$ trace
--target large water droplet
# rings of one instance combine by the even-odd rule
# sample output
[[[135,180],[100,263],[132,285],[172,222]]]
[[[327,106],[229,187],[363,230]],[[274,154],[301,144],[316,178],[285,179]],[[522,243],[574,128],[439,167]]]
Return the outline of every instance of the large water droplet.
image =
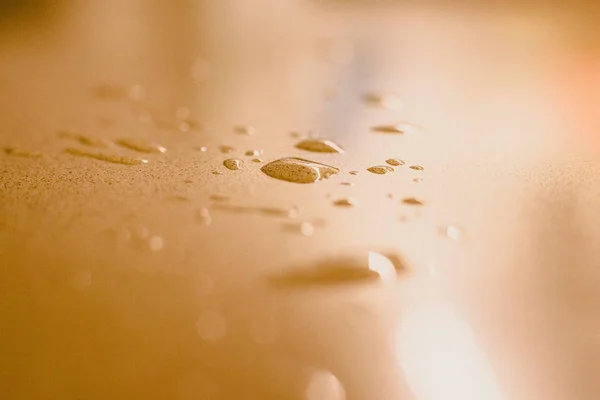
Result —
[[[274,161],[262,167],[260,171],[273,178],[296,183],[313,183],[329,177],[338,173],[340,169],[327,165],[300,158],[290,157]]]
[[[228,159],[223,162],[223,165],[230,170],[239,170],[241,169],[243,165],[243,161],[238,159]]]
[[[338,144],[330,140],[326,139],[306,139],[296,144],[296,148],[304,150],[313,152],[330,153],[342,153],[345,151]]]
[[[382,175],[394,172],[394,169],[388,166],[374,166],[367,169],[367,170],[372,173]]]
[[[271,277],[271,283],[277,286],[292,287],[324,286],[375,281],[390,282],[395,280],[399,271],[404,270],[404,265],[398,256],[379,252],[354,250],[348,256],[326,259],[310,267],[295,269],[283,274]]]
[[[116,145],[117,144],[128,149],[143,153],[166,153],[166,148],[157,144],[147,143],[141,141],[129,139],[121,139],[116,141]]]
[[[406,163],[402,160],[398,159],[389,159],[385,161],[387,162],[386,163],[392,166],[401,166],[405,164]]]
[[[110,155],[101,153],[97,153],[89,152],[71,148],[64,150],[70,154],[75,156],[86,157],[95,159],[107,162],[112,163],[127,165],[136,165],[147,164],[149,160],[142,159],[138,159],[122,156]]]

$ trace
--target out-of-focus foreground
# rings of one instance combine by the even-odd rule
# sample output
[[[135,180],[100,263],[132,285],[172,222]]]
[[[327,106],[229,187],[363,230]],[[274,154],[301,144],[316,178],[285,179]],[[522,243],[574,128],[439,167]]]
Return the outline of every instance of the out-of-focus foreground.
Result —
[[[599,260],[594,245],[600,241],[599,122],[600,48],[594,28],[599,20],[595,6],[546,2],[437,2],[265,0],[257,1],[34,0],[1,2],[0,17],[0,398],[8,400],[66,399],[497,400],[592,400],[600,390]]]

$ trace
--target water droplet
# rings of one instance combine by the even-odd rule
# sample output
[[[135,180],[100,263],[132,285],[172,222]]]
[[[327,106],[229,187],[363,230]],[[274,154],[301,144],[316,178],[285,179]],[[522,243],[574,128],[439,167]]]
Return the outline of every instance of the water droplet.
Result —
[[[441,235],[453,240],[457,241],[461,241],[463,238],[464,233],[462,229],[456,226],[450,225],[442,227],[441,226],[440,231]]]
[[[401,166],[405,164],[406,163],[402,160],[398,159],[389,159],[385,161],[387,162],[386,163],[393,166]]]
[[[350,171],[349,174],[352,175],[358,175],[361,173],[358,171]]]
[[[235,133],[242,135],[254,135],[257,131],[257,130],[254,126],[248,125],[241,125],[243,126],[238,126],[234,128]]]
[[[220,171],[214,170],[212,172],[213,175],[222,175],[224,174]]]
[[[243,161],[242,160],[234,159],[228,159],[223,162],[223,165],[230,170],[239,170],[241,169],[243,165]]]
[[[300,158],[290,157],[274,161],[262,167],[260,171],[273,178],[296,183],[313,183],[329,177],[338,173],[339,169],[331,166]]]
[[[340,199],[333,202],[334,205],[337,206],[346,207],[350,207],[354,206],[358,204],[356,200],[351,198],[343,198],[345,199]]]
[[[227,196],[217,195],[210,195],[210,199],[214,201],[221,202],[229,201],[231,198]]]
[[[176,111],[175,116],[176,114],[176,118],[182,120],[186,120],[188,119],[190,115],[190,111],[189,108],[185,107],[179,107]]]
[[[104,139],[98,139],[72,132],[62,131],[58,133],[60,138],[69,139],[75,140],[84,145],[91,147],[105,148],[109,146],[110,142]]]
[[[213,207],[215,210],[231,212],[238,213],[244,213],[248,214],[255,213],[264,215],[269,216],[284,217],[289,218],[297,218],[299,211],[296,207],[290,208],[292,209],[273,207],[267,207],[245,206],[230,205],[224,204],[218,204]]]
[[[128,149],[143,153],[164,153],[168,150],[162,146],[155,144],[147,143],[140,141],[129,139],[121,139],[116,141],[116,145],[117,144]]]
[[[367,170],[372,173],[382,175],[394,172],[394,169],[388,166],[374,166],[367,169]]]
[[[143,86],[142,86],[138,84],[134,84],[129,90],[129,98],[134,101],[141,101],[145,98],[146,92],[146,91]]]
[[[235,148],[231,146],[224,145],[220,145],[219,148],[221,152],[221,153],[228,154],[235,150]]]
[[[197,58],[191,66],[190,69],[190,75],[195,81],[199,82],[206,81],[210,77],[211,71],[211,67],[209,63],[205,59],[201,58]]]
[[[414,177],[413,182],[418,183],[419,183],[423,182],[423,178],[415,178]]]
[[[259,158],[254,158],[256,159],[252,159],[252,162],[257,163],[262,163],[263,161],[263,160]]]
[[[310,267],[293,269],[285,273],[271,277],[271,283],[277,286],[288,287],[299,287],[324,286],[374,281],[380,281],[388,283],[396,280],[398,272],[404,269],[404,265],[398,256],[370,251],[360,251],[353,250],[349,256],[326,259]]]
[[[388,193],[387,196],[389,199],[393,199],[393,197],[394,197],[392,193]]]
[[[183,121],[179,123],[178,128],[181,132],[189,132],[191,128],[191,127],[190,123],[186,121]]]
[[[425,204],[424,201],[414,197],[403,198],[402,202],[407,205],[421,206]]]
[[[252,156],[256,157],[260,155],[261,153],[261,151],[259,150],[249,150],[245,152],[246,157],[247,156]]]
[[[418,171],[424,171],[424,167],[422,166],[417,165],[413,165],[409,167],[410,169]]]
[[[296,144],[296,148],[304,150],[313,152],[328,153],[343,153],[344,151],[338,144],[330,140],[326,139],[306,139]]]
[[[192,180],[186,179],[188,180],[184,180],[183,182],[189,184],[191,184],[195,182]]]
[[[148,245],[150,249],[151,250],[156,252],[162,250],[164,246],[164,239],[159,236],[155,236],[148,239]]]
[[[290,132],[290,136],[294,138],[301,138],[303,136],[300,132],[292,131],[294,132]]]
[[[305,392],[305,400],[345,400],[346,396],[345,391],[343,386],[335,375],[328,371],[316,371],[311,377]]]
[[[196,323],[196,329],[199,336],[204,340],[210,343],[215,343],[224,337],[227,331],[227,326],[225,318],[219,311],[213,310],[207,310],[201,314]]]
[[[403,103],[400,98],[396,95],[388,93],[371,93],[363,95],[363,99],[368,105],[387,109],[397,111],[403,107]]]
[[[341,182],[340,185],[347,186],[354,186],[354,183],[350,182]]]
[[[418,128],[410,124],[404,123],[397,124],[383,125],[372,127],[373,131],[378,133],[397,134],[413,134],[418,132]]]
[[[136,165],[147,164],[149,160],[141,159],[137,159],[123,156],[109,155],[101,153],[94,153],[71,148],[64,150],[69,154],[76,156],[92,158],[98,160],[113,163],[127,165]]]
[[[201,146],[199,147],[195,147],[194,149],[201,152],[205,152],[207,151],[207,147],[205,146]]]
[[[197,221],[207,226],[211,224],[212,220],[212,218],[208,209],[206,208],[201,208],[200,210],[196,211],[195,216],[196,221]]]
[[[42,158],[43,154],[38,152],[25,150],[9,147],[8,147],[4,149],[4,150],[7,155],[16,156],[14,157],[34,158]]]

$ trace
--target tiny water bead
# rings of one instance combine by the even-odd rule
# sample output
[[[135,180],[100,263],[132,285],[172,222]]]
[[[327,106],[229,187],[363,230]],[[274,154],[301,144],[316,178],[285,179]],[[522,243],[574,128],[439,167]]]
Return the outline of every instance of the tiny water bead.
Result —
[[[424,167],[419,165],[413,165],[409,167],[410,169],[418,171],[424,171]]]
[[[418,183],[419,183],[423,182],[423,178],[415,178],[414,177],[413,182]]]
[[[277,179],[295,183],[314,183],[330,177],[335,174],[339,173],[339,168],[300,158],[289,157],[273,161],[262,167],[261,171],[268,176]]]
[[[300,234],[303,236],[312,236],[314,233],[315,227],[312,223],[308,222],[301,222],[297,223],[285,223],[282,228],[286,231]]]
[[[401,166],[405,164],[406,163],[402,160],[398,159],[389,159],[385,161],[387,162],[386,163],[392,166]]]
[[[212,201],[221,202],[225,202],[230,200],[232,199],[228,196],[218,195],[210,195],[209,197]]]
[[[245,152],[246,157],[247,156],[252,156],[256,157],[260,155],[261,153],[261,151],[259,150],[249,150]]]
[[[155,252],[162,250],[164,246],[164,239],[159,236],[155,236],[148,239],[148,245],[150,249],[151,250]]]
[[[253,161],[251,162],[256,163],[262,163],[263,161],[263,160],[259,158],[256,158],[251,160]]]
[[[257,130],[254,126],[248,125],[239,125],[241,126],[237,126],[234,128],[234,132],[241,135],[254,135],[257,131]]]
[[[94,138],[81,134],[72,132],[64,131],[59,132],[59,137],[65,139],[69,139],[77,141],[81,144],[86,146],[93,147],[104,148],[109,147],[110,143],[107,139]]]
[[[334,142],[330,140],[326,139],[306,139],[296,144],[296,148],[303,150],[314,152],[325,153],[343,153],[344,151],[341,146]]]
[[[223,172],[215,170],[214,169],[211,173],[214,175],[223,175]]]
[[[396,123],[398,124],[381,125],[375,126],[371,128],[374,132],[378,133],[393,134],[412,134],[417,133],[418,129],[416,126],[406,123]]]
[[[444,226],[440,228],[440,234],[445,237],[449,239],[457,241],[461,241],[462,240],[464,235],[464,231],[460,228],[456,226],[452,225],[447,225],[449,226]]]
[[[426,203],[422,200],[414,197],[407,197],[409,198],[404,198],[402,201],[403,204],[415,206],[421,206],[425,204]]]
[[[142,159],[138,159],[129,157],[112,155],[101,153],[97,153],[89,152],[71,148],[68,148],[64,151],[68,153],[75,156],[91,158],[102,161],[118,164],[134,166],[135,165],[147,164],[149,160]]]
[[[340,185],[345,186],[354,186],[354,183],[350,182],[341,182]]]
[[[351,198],[342,198],[344,199],[339,199],[333,202],[333,203],[335,206],[344,207],[351,207],[357,205],[358,203],[355,199]]]
[[[223,145],[219,146],[219,151],[220,149],[221,153],[228,154],[235,150],[235,148],[231,146],[226,145]]]
[[[200,147],[196,147],[193,149],[201,152],[206,152],[207,150],[207,146],[198,146]]]
[[[397,95],[389,93],[368,93],[363,96],[363,101],[368,105],[395,111],[402,109],[403,103],[401,99]]]
[[[166,148],[158,144],[146,143],[142,141],[135,140],[129,139],[121,139],[114,142],[123,147],[142,153],[164,153],[168,150]]]
[[[205,225],[210,225],[212,221],[212,218],[210,212],[207,208],[202,208],[198,210],[197,210],[195,214],[195,217],[196,221]]]
[[[241,169],[243,165],[243,161],[238,159],[228,159],[224,161],[223,164],[227,169],[232,170],[239,170]]]
[[[383,175],[393,172],[394,172],[394,169],[388,166],[374,166],[367,169],[370,172],[374,174]]]
[[[359,171],[350,171],[349,174],[351,175],[355,175],[355,176],[360,174]]]

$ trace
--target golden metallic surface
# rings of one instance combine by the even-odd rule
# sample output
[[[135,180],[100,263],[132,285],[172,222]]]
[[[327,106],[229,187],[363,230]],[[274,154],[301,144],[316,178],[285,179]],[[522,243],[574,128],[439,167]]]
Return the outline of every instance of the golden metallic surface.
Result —
[[[599,129],[600,43],[597,39],[598,7],[589,2],[512,2],[261,0],[254,1],[30,0],[0,3],[0,271],[0,398],[8,400],[62,399],[491,400],[556,400],[595,399],[600,391],[600,259],[600,164]],[[300,138],[328,138],[341,146],[345,153],[308,153],[310,161],[340,170],[329,178],[304,184],[273,178],[260,170],[275,160],[308,157],[306,152],[294,147]],[[382,176],[365,171],[394,157],[425,170],[398,169]],[[240,171],[228,171],[223,160],[243,158],[247,149],[260,149],[263,163],[246,162]],[[136,143],[158,143],[169,151],[140,153],[115,143],[124,138]],[[395,107],[374,107],[364,101],[367,93],[393,93]],[[336,200],[354,198],[354,207],[335,207]],[[92,148],[79,138],[92,138],[107,147]],[[65,140],[60,132],[77,132],[76,140]],[[262,212],[227,212],[228,207]],[[239,134],[239,127],[251,127],[251,134]],[[219,204],[215,194],[231,199]]]

